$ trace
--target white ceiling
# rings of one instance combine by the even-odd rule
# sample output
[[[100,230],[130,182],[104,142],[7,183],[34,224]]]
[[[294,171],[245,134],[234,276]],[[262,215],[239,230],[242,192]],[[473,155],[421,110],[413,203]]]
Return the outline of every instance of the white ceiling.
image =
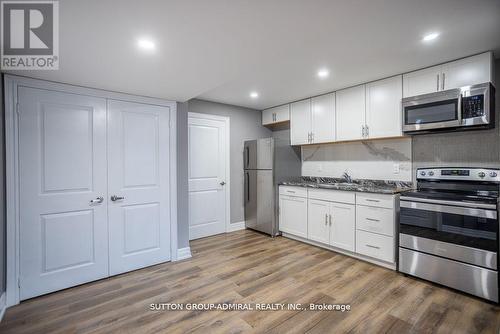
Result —
[[[131,0],[60,0],[60,71],[23,71],[18,74],[68,83],[123,92],[182,101],[197,97],[204,99],[260,109],[353,85],[489,50],[496,50],[496,57],[500,57],[500,0],[300,0],[198,0],[145,1]],[[147,35],[156,42],[157,49],[153,54],[136,49],[137,38]],[[440,32],[439,38],[431,43],[422,43],[421,39],[426,33]],[[321,80],[316,77],[317,70],[324,67],[329,68],[331,73],[329,79]],[[254,100],[249,97],[250,90],[259,92],[259,98]]]

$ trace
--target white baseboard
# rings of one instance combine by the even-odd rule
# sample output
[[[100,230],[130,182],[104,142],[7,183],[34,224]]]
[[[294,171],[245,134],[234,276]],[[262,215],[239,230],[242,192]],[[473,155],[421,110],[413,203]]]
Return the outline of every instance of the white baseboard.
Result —
[[[5,313],[7,307],[6,306],[6,292],[3,292],[1,296],[0,297],[0,322],[1,322]]]
[[[183,260],[186,259],[191,258],[192,256],[191,252],[190,247],[184,247],[186,248],[181,248],[177,250],[177,261]]]
[[[227,233],[237,231],[246,229],[245,228],[245,221],[241,221],[241,222],[234,223],[230,223],[228,227],[227,228]]]

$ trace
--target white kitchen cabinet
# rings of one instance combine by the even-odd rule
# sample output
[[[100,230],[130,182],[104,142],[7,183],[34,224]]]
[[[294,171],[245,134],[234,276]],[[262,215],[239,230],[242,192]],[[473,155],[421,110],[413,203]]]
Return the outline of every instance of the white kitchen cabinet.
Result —
[[[346,250],[351,251],[355,250],[355,205],[337,203],[333,202],[331,205],[330,245],[336,247]]]
[[[395,252],[395,247],[394,238],[383,235],[368,232],[360,230],[356,230],[356,252],[360,254],[364,255],[380,260],[388,262],[394,262]]]
[[[366,84],[366,134],[368,138],[373,138],[394,137],[402,135],[402,114],[401,110],[402,88],[402,75],[397,76],[377,81]]]
[[[336,92],[336,139],[339,141],[363,139],[365,120],[365,85],[358,86],[342,90]]]
[[[330,212],[330,202],[310,199],[308,201],[308,228],[307,232],[308,234],[307,239],[326,244],[329,244],[330,234],[329,218]]]
[[[488,82],[494,82],[494,63],[491,51],[482,54],[476,55],[440,65],[404,74],[403,77],[403,97],[408,97],[472,85]]]
[[[312,108],[311,120],[312,124],[311,131],[311,143],[322,143],[333,142],[335,139],[335,93],[328,94],[312,98],[311,104]]]
[[[403,77],[403,97],[409,97],[424,94],[433,93],[439,91],[440,87],[440,79],[442,68],[441,66],[436,66],[404,74]]]
[[[290,106],[291,105],[287,104],[285,105],[279,106],[268,109],[262,111],[262,124],[265,125],[271,125],[288,121],[290,120]]]
[[[279,195],[279,227],[280,231],[302,237],[307,238],[307,198],[284,195]]]
[[[488,52],[474,56],[465,58],[442,65],[442,88],[445,90],[483,83],[493,81],[494,76],[492,54]]]
[[[310,143],[311,125],[311,99],[307,99],[290,104],[290,127],[291,145],[304,145]]]

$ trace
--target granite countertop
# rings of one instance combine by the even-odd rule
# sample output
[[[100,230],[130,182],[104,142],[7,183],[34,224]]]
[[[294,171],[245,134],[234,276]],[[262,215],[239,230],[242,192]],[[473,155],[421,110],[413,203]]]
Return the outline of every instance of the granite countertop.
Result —
[[[295,186],[326,189],[362,192],[388,194],[394,194],[399,193],[413,189],[413,183],[411,182],[377,180],[356,179],[349,183],[344,179],[321,177],[300,177],[281,182],[280,185]]]

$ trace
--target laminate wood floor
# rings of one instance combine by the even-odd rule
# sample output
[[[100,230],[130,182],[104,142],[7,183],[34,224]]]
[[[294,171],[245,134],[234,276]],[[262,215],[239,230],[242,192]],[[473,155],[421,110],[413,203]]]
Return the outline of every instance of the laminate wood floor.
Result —
[[[166,263],[32,299],[8,309],[0,327],[0,333],[234,333],[242,332],[259,333],[265,332],[276,333],[407,333],[498,333],[500,324],[500,308],[484,301],[339,254],[281,237],[273,239],[251,231],[240,231],[192,241],[193,258],[175,263]],[[153,311],[149,309],[151,303],[223,303],[233,303],[342,303],[351,305],[351,310],[346,312],[297,310],[269,311]]]

